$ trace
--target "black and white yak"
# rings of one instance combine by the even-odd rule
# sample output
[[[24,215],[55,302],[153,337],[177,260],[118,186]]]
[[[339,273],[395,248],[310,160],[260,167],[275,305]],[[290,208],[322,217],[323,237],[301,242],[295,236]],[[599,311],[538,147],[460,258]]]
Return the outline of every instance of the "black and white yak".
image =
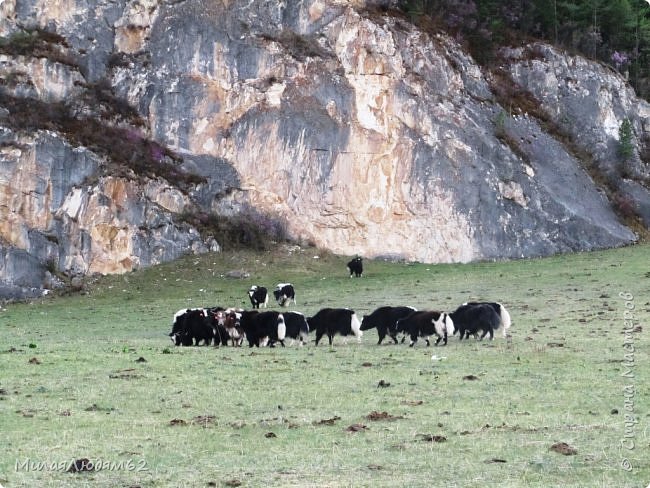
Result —
[[[496,302],[467,302],[462,305],[476,306],[477,305],[487,305],[491,306],[500,317],[501,321],[502,333],[502,338],[507,338],[508,332],[512,324],[510,315],[508,311],[502,303]]]
[[[459,339],[467,338],[471,335],[477,336],[481,332],[479,339],[483,339],[487,334],[492,341],[494,338],[494,332],[502,326],[502,315],[496,311],[502,307],[495,307],[487,303],[479,303],[475,302],[461,305],[453,312],[450,315],[455,324],[456,330],[459,334]],[[505,325],[503,322],[504,330],[505,332]]]
[[[288,307],[292,300],[295,306],[296,303],[295,294],[295,290],[292,284],[288,283],[281,283],[277,285],[273,293],[276,300],[281,307]]]
[[[363,263],[362,258],[357,256],[353,259],[347,263],[347,269],[350,274],[350,279],[354,276],[358,277],[362,277],[363,271]]]
[[[208,309],[197,308],[195,309],[183,309],[178,311],[174,316],[172,330],[169,334],[171,341],[176,345],[190,346],[191,345],[199,345],[202,341],[206,345],[210,345],[213,341],[215,337],[215,330],[211,322]]]
[[[442,341],[445,346],[447,344],[448,336],[453,336],[454,332],[454,322],[448,313],[437,311],[415,311],[403,318],[397,321],[396,328],[398,333],[402,332],[410,336],[411,341],[408,347],[413,347],[417,341],[419,336],[424,338],[428,347],[430,344],[429,337],[433,335],[437,335],[436,346]]]
[[[248,291],[248,295],[252,305],[252,309],[258,309],[262,306],[267,309],[268,299],[268,293],[267,288],[262,286],[252,285]]]
[[[317,346],[323,335],[327,335],[330,345],[332,345],[333,337],[337,334],[346,338],[350,335],[354,335],[360,343],[362,335],[361,326],[355,311],[345,308],[323,308],[313,316],[307,319],[310,331],[316,331],[315,344]]]
[[[286,338],[291,338],[293,343],[294,340],[298,340],[301,346],[308,341],[309,325],[305,316],[301,312],[293,311],[283,312],[286,329]]]
[[[376,309],[369,315],[364,315],[361,322],[361,330],[365,331],[373,328],[377,329],[379,339],[377,344],[380,345],[385,337],[389,335],[396,345],[398,343],[397,334],[397,329],[396,324],[398,320],[407,316],[416,310],[415,308],[406,306],[384,306]]]
[[[286,327],[283,314],[276,311],[270,311],[260,312],[254,310],[252,311],[245,311],[241,313],[240,324],[245,334],[249,347],[255,346],[259,347],[268,345],[272,348],[277,341],[284,347],[284,340],[286,336]]]

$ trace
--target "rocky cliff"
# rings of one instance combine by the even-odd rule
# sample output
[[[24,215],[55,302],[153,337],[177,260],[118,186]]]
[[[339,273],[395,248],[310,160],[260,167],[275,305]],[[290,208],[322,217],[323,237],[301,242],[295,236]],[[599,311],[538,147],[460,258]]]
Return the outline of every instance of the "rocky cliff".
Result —
[[[650,105],[638,99],[618,72],[541,44],[505,49],[500,67],[482,68],[449,36],[423,33],[386,4],[348,0],[179,0],[68,0],[64,2],[3,0],[0,4],[0,272],[3,295],[30,293],[52,285],[54,270],[72,274],[123,272],[195,252],[219,250],[219,236],[203,236],[182,217],[192,212],[234,214],[249,207],[283,220],[291,237],[340,253],[436,262],[526,257],[623,245],[637,239],[627,224],[637,214],[648,219],[650,205],[648,159],[650,144]],[[621,163],[619,129],[625,118],[632,123],[631,156]]]

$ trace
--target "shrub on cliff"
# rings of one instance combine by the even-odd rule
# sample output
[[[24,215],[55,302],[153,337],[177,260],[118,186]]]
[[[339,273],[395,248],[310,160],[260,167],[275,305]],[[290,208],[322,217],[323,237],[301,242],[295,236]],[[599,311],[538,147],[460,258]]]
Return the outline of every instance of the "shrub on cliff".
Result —
[[[203,236],[214,236],[224,250],[250,249],[259,251],[271,249],[276,243],[289,240],[286,225],[278,216],[262,213],[250,207],[246,207],[236,215],[227,216],[204,212],[187,213],[180,215],[181,219],[199,230]]]

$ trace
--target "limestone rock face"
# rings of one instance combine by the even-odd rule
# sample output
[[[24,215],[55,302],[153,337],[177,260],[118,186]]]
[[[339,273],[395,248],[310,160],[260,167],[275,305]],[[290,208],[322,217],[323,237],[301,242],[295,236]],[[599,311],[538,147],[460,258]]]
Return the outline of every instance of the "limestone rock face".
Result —
[[[193,228],[184,228],[174,222],[171,215],[184,211],[191,199],[163,180],[149,180],[145,185],[123,178],[97,175],[100,163],[93,153],[83,148],[71,148],[55,134],[39,133],[32,139],[13,138],[21,147],[3,153],[0,186],[0,232],[5,253],[0,269],[6,284],[37,289],[42,283],[46,266],[74,274],[122,272],[176,258],[188,252],[203,252],[216,249],[213,242],[206,242]]]
[[[622,76],[618,76],[611,67],[588,61],[580,57],[567,55],[543,44],[532,44],[525,48],[506,50],[510,63],[508,68],[514,80],[535,95],[545,113],[560,130],[576,141],[581,149],[587,153],[593,164],[606,179],[618,198],[629,201],[647,227],[650,220],[650,194],[648,187],[650,174],[650,104],[638,98]],[[624,119],[628,119],[633,127],[632,156],[624,162],[619,155],[620,139],[619,130]],[[645,151],[645,160],[641,156]]]
[[[104,80],[144,118],[147,136],[180,155],[184,171],[203,176],[203,182],[182,190],[169,178],[136,179],[109,173],[103,157],[55,132],[15,128],[0,106],[0,264],[0,275],[7,284],[38,287],[39,275],[29,282],[10,269],[18,259],[32,259],[35,270],[49,262],[69,273],[120,272],[175,258],[186,252],[206,252],[219,246],[176,218],[185,211],[234,212],[243,205],[282,217],[293,239],[311,242],[336,253],[397,257],[434,263],[537,256],[623,245],[637,239],[612,210],[612,204],[571,149],[532,114],[512,113],[493,96],[493,80],[449,36],[429,36],[399,17],[376,13],[371,1],[321,0],[270,2],[259,0],[185,0],[12,1],[1,2],[0,34],[8,38],[22,26],[39,27],[65,37],[78,63],[70,65],[45,57],[2,54],[0,70],[15,77],[14,85],[2,89],[15,97],[30,97],[48,102],[70,100],[88,84]],[[532,61],[521,50],[508,51],[506,71],[556,119],[576,145],[591,150],[594,160],[615,179],[619,167],[607,166],[617,148],[618,128],[625,117],[631,119],[639,142],[650,127],[648,104],[636,98],[620,75],[581,58],[570,58],[542,45],[543,54]],[[648,167],[636,151],[634,193],[642,198],[647,189],[642,177]]]

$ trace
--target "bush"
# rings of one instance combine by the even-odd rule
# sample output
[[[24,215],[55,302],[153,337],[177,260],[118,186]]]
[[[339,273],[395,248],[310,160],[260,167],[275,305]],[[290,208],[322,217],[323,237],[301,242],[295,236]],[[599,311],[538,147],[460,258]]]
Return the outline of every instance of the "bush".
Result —
[[[78,68],[78,63],[74,56],[70,55],[67,50],[70,47],[65,38],[61,35],[43,30],[39,28],[33,29],[23,29],[12,34],[11,36],[0,38],[0,53],[16,56],[29,56],[39,58],[46,58],[50,60]]]
[[[619,140],[618,153],[621,158],[622,162],[626,162],[633,156],[635,147],[633,140],[633,130],[631,122],[628,118],[624,118],[619,128]]]
[[[164,146],[141,135],[139,131],[133,128],[116,127],[102,120],[91,117],[77,118],[68,104],[63,102],[54,102],[48,103],[33,99],[14,97],[0,90],[0,104],[10,112],[11,116],[6,119],[13,129],[30,131],[51,130],[60,133],[73,144],[86,147],[108,160],[108,171],[117,176],[130,176],[131,171],[138,176],[152,178],[161,177],[182,190],[206,180],[202,177],[182,171],[177,165],[182,159]]]
[[[316,58],[324,58],[331,57],[332,53],[322,47],[314,37],[299,34],[289,30],[282,30],[278,36],[269,35],[261,36],[268,40],[277,42],[282,45],[287,52],[297,60],[302,61],[309,57]]]
[[[625,194],[618,192],[614,194],[613,201],[614,208],[621,217],[628,219],[633,218],[637,216],[637,212],[636,205],[632,198]]]
[[[252,208],[247,208],[235,216],[224,216],[212,213],[202,212],[181,214],[181,219],[199,230],[204,237],[211,236],[215,237],[224,251],[243,249],[250,249],[258,251],[269,250],[276,243],[288,240],[288,234],[285,223],[277,216],[260,212]]]

